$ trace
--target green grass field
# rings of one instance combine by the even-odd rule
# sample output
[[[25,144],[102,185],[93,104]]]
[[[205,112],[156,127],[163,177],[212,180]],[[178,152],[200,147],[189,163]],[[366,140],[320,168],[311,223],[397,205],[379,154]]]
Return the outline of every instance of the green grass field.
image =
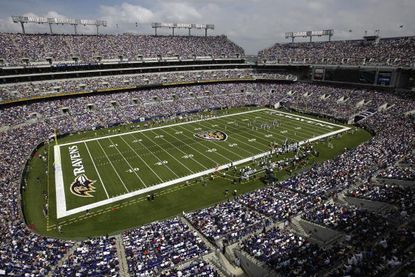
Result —
[[[223,193],[225,189],[235,189],[231,176],[224,177],[216,172],[227,169],[230,165],[242,166],[269,153],[271,143],[278,145],[311,142],[315,143],[317,148],[326,148],[320,157],[314,157],[308,161],[308,165],[330,158],[344,151],[345,147],[354,147],[371,136],[362,130],[350,132],[350,127],[340,125],[301,115],[268,109],[242,109],[219,112],[213,116],[205,113],[193,116],[192,120],[163,124],[131,130],[131,126],[93,131],[67,137],[59,141],[59,145],[49,145],[38,152],[48,152],[49,160],[45,162],[33,157],[27,178],[29,184],[24,193],[24,210],[27,222],[40,233],[67,238],[79,238],[116,232],[133,226],[176,215],[182,211],[187,211],[211,205],[225,199]],[[255,179],[238,185],[238,194],[253,190],[262,186],[261,182]],[[154,201],[145,200],[149,193],[155,193],[156,197]],[[60,235],[55,231],[58,224],[64,228]],[[276,173],[280,179],[287,177],[285,172]],[[41,212],[46,203],[48,207],[48,213]],[[326,140],[333,140],[328,148]],[[49,174],[44,174],[46,167]]]

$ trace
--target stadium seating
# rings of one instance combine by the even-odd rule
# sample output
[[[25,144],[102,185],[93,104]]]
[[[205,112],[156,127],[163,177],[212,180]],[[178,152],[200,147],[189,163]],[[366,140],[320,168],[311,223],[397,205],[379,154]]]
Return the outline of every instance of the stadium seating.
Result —
[[[197,56],[209,56],[213,58],[244,56],[244,52],[242,48],[233,43],[224,36],[158,36],[125,34],[121,35],[65,35],[31,34],[0,33],[0,58],[8,65],[23,65],[27,64],[25,58],[29,62],[40,62],[47,63],[47,58],[51,58],[56,64],[68,64],[74,62],[73,58],[77,58],[77,63],[95,63],[106,60],[115,60],[119,61],[121,56],[124,61],[138,61],[144,58],[156,58],[160,56],[167,57],[178,57],[184,59],[192,59]]]
[[[238,244],[245,254],[282,275],[315,275],[323,273],[329,276],[352,275],[386,275],[411,258],[415,226],[407,218],[414,215],[414,189],[388,184],[372,184],[371,178],[414,181],[414,160],[411,152],[415,143],[415,118],[403,114],[414,109],[414,100],[405,94],[392,94],[371,90],[341,88],[304,83],[248,82],[224,83],[173,87],[55,99],[15,105],[0,109],[0,128],[0,206],[0,272],[16,276],[73,276],[79,275],[118,276],[120,264],[116,243],[117,239],[124,247],[130,275],[191,276],[197,274],[208,276],[220,276],[216,268],[200,258],[214,251],[202,239],[207,238],[216,248],[220,245],[219,241]],[[47,238],[36,233],[36,226],[26,226],[20,212],[20,180],[27,158],[38,144],[48,140],[56,128],[59,134],[73,133],[157,116],[164,117],[195,111],[225,107],[262,106],[279,103],[285,108],[347,121],[358,113],[368,109],[375,111],[373,115],[357,123],[375,134],[372,139],[354,149],[350,149],[334,159],[318,164],[271,186],[233,198],[228,201],[174,218],[149,224],[123,232],[120,237],[98,237],[78,242]],[[96,55],[106,59],[120,58],[134,59],[138,56],[177,55],[188,58],[194,55],[243,55],[243,51],[225,37],[163,37],[120,35],[96,36],[0,34],[0,56],[11,65],[20,64],[25,56],[31,61],[44,61],[49,55],[56,61],[68,61],[75,55],[83,62],[95,62]],[[326,63],[338,63],[341,58],[343,63],[360,64],[364,58],[366,63],[405,65],[413,64],[414,42],[412,38],[381,41],[377,43],[348,42],[276,45],[260,54],[261,58],[283,62],[308,59],[309,63],[319,63],[322,58],[327,58]],[[53,87],[61,87],[60,92],[78,91],[83,83],[87,90],[122,86],[127,83],[136,85],[145,84],[144,77],[152,82],[169,82],[252,77],[251,70],[218,71],[169,73],[146,75],[100,77],[95,79],[39,82],[0,86],[1,99],[15,99],[59,92]],[[325,249],[310,241],[307,237],[276,227],[281,222],[290,222],[294,216],[320,227],[335,229],[346,236],[344,240]],[[397,209],[381,215],[352,205],[326,202],[344,192],[347,197],[390,203]],[[287,79],[285,74],[257,74],[258,79]],[[319,49],[317,56],[311,56],[311,48]],[[45,153],[37,153],[36,158],[42,159]]]
[[[299,64],[325,64],[338,65],[342,64],[351,65],[378,65],[401,66],[413,66],[415,59],[415,41],[414,37],[393,38],[381,39],[377,41],[354,40],[346,41],[318,42],[282,43],[277,43],[271,47],[263,50],[258,53],[258,60],[261,62],[279,63],[284,64],[292,63]]]
[[[163,73],[134,74],[114,76],[95,77],[91,78],[70,79],[59,81],[42,81],[0,85],[0,101],[5,100],[15,100],[23,98],[27,98],[41,96],[50,96],[54,94],[89,92],[96,90],[118,89],[125,88],[133,88],[137,86],[186,82],[194,83],[202,81],[225,80],[252,79],[292,80],[296,77],[290,74],[260,73],[255,73],[251,70],[200,70],[198,71],[186,71],[170,73],[169,72]]]

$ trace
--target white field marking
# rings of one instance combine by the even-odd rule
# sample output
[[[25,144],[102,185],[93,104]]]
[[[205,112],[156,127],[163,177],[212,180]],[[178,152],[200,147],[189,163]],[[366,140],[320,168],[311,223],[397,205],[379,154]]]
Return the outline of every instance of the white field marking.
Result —
[[[318,133],[325,132],[329,132],[333,130],[333,126],[340,127],[332,123],[318,120],[311,118],[299,116],[295,114],[291,114],[278,111],[271,111],[264,114],[269,120],[280,119],[284,119],[283,121],[279,121],[280,123],[279,128],[288,128],[293,131],[294,131],[299,127],[303,129],[303,133],[310,134],[314,136],[317,131]],[[311,123],[313,122],[324,123],[325,126],[316,125]],[[284,113],[290,115],[290,117],[283,117]],[[303,127],[298,126],[299,123]],[[344,126],[340,126],[341,128]]]
[[[351,128],[333,123],[320,120],[299,115],[295,115],[277,110],[266,108],[249,111],[225,115],[221,116],[187,122],[183,122],[170,125],[156,127],[148,129],[128,132],[121,134],[110,135],[101,137],[62,144],[54,146],[55,179],[57,210],[57,218],[60,218],[78,213],[90,209],[115,202],[157,189],[162,188],[185,181],[205,175],[215,172],[216,168],[210,170],[210,172],[206,171],[201,172],[191,175],[159,184],[155,186],[151,186],[141,190],[131,192],[126,194],[73,209],[66,211],[66,201],[64,188],[63,175],[61,164],[60,146],[64,146],[102,139],[109,137],[115,137],[119,136],[128,146],[147,166],[162,182],[163,181],[153,170],[122,137],[124,135],[143,132],[151,130],[167,128],[168,127],[179,126],[203,121],[214,120],[220,118],[265,111],[270,111],[273,113],[280,113],[326,124],[342,128],[338,130],[311,138],[311,139],[299,142],[300,145],[306,142],[310,142],[346,131],[351,129]],[[256,157],[260,158],[264,156],[263,153],[239,161],[245,160],[249,161]],[[201,153],[203,156],[216,163],[216,162]],[[226,164],[221,167],[225,168]],[[195,149],[199,153],[201,152]],[[182,128],[187,131],[189,130]],[[202,143],[201,145],[205,147]]]
[[[306,119],[312,121],[323,123],[323,124],[335,126],[340,128],[344,128],[346,127],[338,124],[337,124],[320,120],[318,119],[311,118],[299,115],[289,113],[277,110],[274,110],[269,108],[261,109],[262,110],[268,110],[273,112],[273,114],[278,113],[289,115],[293,117],[296,117]],[[323,126],[318,126],[321,127]]]
[[[195,151],[197,152],[206,158],[211,161],[215,164],[216,164],[218,163],[207,156],[205,155],[201,152],[195,148],[190,145],[192,144],[190,144],[185,145],[191,148]],[[177,138],[177,137],[171,134],[164,130],[161,131],[165,132],[168,135],[174,137],[176,140]],[[199,144],[202,142],[196,142]],[[203,146],[205,145],[200,144]],[[203,166],[203,167],[207,168],[204,166]]]
[[[174,171],[166,164],[169,162],[165,161],[162,161],[158,156],[153,153],[155,152],[150,151],[147,146],[143,143],[142,144],[147,150],[148,151],[160,162],[162,162],[162,164],[166,165],[166,168],[171,172],[178,178],[180,178],[175,171]],[[141,134],[144,136],[155,145],[161,149],[163,149],[160,146],[151,139],[147,137],[144,133]],[[164,149],[163,150],[167,153]],[[171,156],[169,153],[168,154]]]
[[[301,140],[305,137],[311,136],[312,137],[317,135],[320,133],[330,132],[331,130],[326,126],[324,127],[310,124],[310,122],[304,121],[298,121],[293,117],[297,117],[297,115],[292,114],[288,114],[294,118],[289,118],[284,117],[282,122],[278,129],[284,128],[288,128],[284,132],[276,131],[276,133],[269,131],[273,134],[286,140],[288,132],[290,139]],[[270,119],[275,119],[278,113],[284,114],[284,112],[276,111],[271,112],[267,113],[266,117]],[[315,120],[325,124],[343,128],[344,126],[339,125],[332,123],[327,122],[318,120]],[[300,130],[294,130],[296,124],[300,124],[304,127]],[[314,119],[300,116],[297,118],[305,118],[311,120],[309,121],[314,121]]]
[[[193,154],[190,154],[186,153],[183,151],[178,147],[177,147],[169,141],[168,140],[164,138],[164,142],[165,141],[175,148],[176,149],[183,153],[185,155],[182,158],[186,156],[185,160],[186,159],[191,159],[200,165],[204,168],[207,169],[206,166],[205,166],[202,164],[196,159],[195,159]],[[167,134],[165,135],[169,135],[169,133],[164,130],[160,130],[165,133]],[[186,146],[188,146],[187,144]]]
[[[284,121],[281,122],[280,128],[287,128],[295,132],[295,124],[301,123],[303,127],[302,134],[310,135],[314,136],[316,132],[315,131],[316,127],[319,130],[318,133],[327,132],[332,130],[331,128],[319,126],[317,125],[313,125],[306,121],[298,121],[293,118],[291,118],[284,117]],[[279,112],[275,111],[266,115],[266,117],[270,120],[278,119],[281,117],[276,117],[278,112],[279,113],[283,113],[278,111]],[[311,122],[314,119],[309,118]],[[297,116],[293,114],[292,114],[292,117]]]
[[[101,137],[82,140],[77,141],[73,142],[69,142],[64,144],[59,145],[59,146],[63,146],[81,143],[91,141],[105,139],[105,138],[123,136],[136,133],[147,132],[153,130],[161,129],[166,128],[183,125],[195,123],[195,122],[208,121],[215,120],[221,118],[236,116],[243,114],[247,114],[252,113],[265,111],[270,109],[264,108],[263,109],[259,109],[255,110],[242,112],[238,113],[230,114],[203,119],[196,120],[192,121],[182,122],[169,125],[160,126],[147,129],[133,131],[122,133],[104,136]]]
[[[280,125],[277,130],[266,130],[270,133],[278,137],[279,138],[284,139],[287,137],[285,136],[280,134],[279,130],[284,126],[288,126],[289,129],[292,130],[291,124],[285,121],[281,123],[281,127]],[[295,134],[295,132],[292,132],[290,135],[291,138],[295,137],[295,140],[301,140],[304,138],[304,134],[306,137],[311,136],[315,136],[315,133],[311,131],[307,131],[306,129],[308,128],[305,128],[304,131],[300,132],[301,136]],[[268,115],[269,120],[272,120],[276,118],[274,113],[270,113],[270,115]],[[306,122],[300,122],[303,124],[309,124]],[[323,133],[328,131],[326,128]]]
[[[214,151],[215,153],[225,159],[225,160],[232,161],[232,160],[222,154],[222,153]],[[218,144],[214,144],[220,147],[225,150],[225,151],[230,152],[232,153],[229,149],[226,148],[220,145],[220,143]],[[186,131],[191,133],[191,131],[181,126],[179,127],[183,129]],[[207,146],[203,144],[200,144],[209,150],[210,148]],[[233,154],[237,155],[240,159],[241,158],[243,157],[236,153],[234,153]],[[198,123],[199,125],[203,126],[202,124]],[[210,152],[209,151],[207,152],[212,153],[214,152]],[[248,153],[250,154],[249,151]]]
[[[236,155],[241,158],[243,158],[242,156],[237,153],[230,150],[231,149],[226,148],[219,144],[216,144],[220,147],[226,151]],[[237,141],[241,143],[245,143],[243,141],[235,137],[235,134],[232,138],[232,139]],[[255,148],[261,152],[264,150],[258,148],[254,146],[252,146],[248,144],[245,144],[252,148]],[[249,154],[250,155],[252,155],[252,153],[243,148],[240,148],[240,150],[242,150]],[[199,125],[204,126],[202,123],[198,123]],[[238,136],[243,136],[239,134],[238,134]],[[226,123],[225,124],[226,126]]]
[[[104,154],[107,158],[109,162],[109,163],[115,172],[121,182],[127,191],[128,193],[129,191],[126,186],[122,179],[118,173],[116,169],[109,158],[104,149],[98,139],[97,142],[98,144],[102,150]]]
[[[107,196],[108,199],[109,197],[109,195],[104,184],[104,182],[103,182],[99,172],[97,168],[93,158],[88,147],[86,143],[84,141],[84,144],[86,148],[90,158],[94,167],[103,188]]]
[[[56,198],[56,207],[57,217],[59,218],[65,216],[67,212],[66,205],[65,190],[63,180],[63,175],[61,161],[61,157],[60,146],[55,144],[54,149],[54,166],[55,176]]]
[[[125,161],[136,176],[145,187],[146,187],[145,183],[144,182],[141,178],[137,173],[137,172],[133,170],[133,166],[130,164],[126,158],[121,152],[118,148],[119,147],[115,147],[118,152],[122,157]],[[109,139],[112,144],[114,142],[110,139],[112,138],[107,138]],[[127,190],[128,192],[129,190],[125,187]]]
[[[166,153],[175,160],[179,163],[189,171],[192,173],[194,173],[194,171],[189,168],[178,159],[169,153],[170,152],[166,150],[157,144],[154,144],[159,148]],[[161,138],[165,141],[169,143],[164,137],[164,135],[160,135]],[[176,147],[174,148],[180,151],[185,154],[186,154]],[[143,135],[147,137],[144,133]]]
[[[144,159],[137,153],[133,147],[131,147],[129,143],[125,141],[123,137],[121,135],[120,137],[124,142],[136,155],[136,156],[140,158],[144,163],[154,174],[161,182],[163,182],[162,178],[151,168],[153,167],[150,167]],[[139,139],[140,143],[142,142]]]
[[[246,145],[251,148],[255,148],[257,151],[261,152],[264,150],[259,148],[254,145],[249,144],[245,142],[241,139],[236,137],[236,136],[249,140],[250,138],[240,133],[233,135],[232,139],[233,139],[241,143]],[[261,144],[267,147],[268,147],[267,143],[258,142]],[[248,151],[241,147],[239,148],[244,151],[249,153]],[[260,137],[252,133],[252,135],[257,137],[258,138]],[[236,128],[238,127],[234,127],[232,128]]]
[[[156,162],[155,165],[159,165],[160,166],[169,164],[168,163],[168,161],[164,160],[159,160],[159,162]]]
[[[226,164],[200,172],[162,183],[149,187],[135,191],[120,195],[115,197],[90,204],[80,207],[69,210],[66,210],[64,206],[61,205],[62,201],[57,203],[57,210],[61,212],[57,213],[57,219],[67,216],[73,215],[80,212],[87,210],[92,209],[119,201],[123,200],[142,194],[170,186],[216,172],[218,170],[222,170],[231,167],[232,164],[237,165],[252,161],[253,160],[261,158],[270,154],[270,151],[268,151],[263,153]],[[342,126],[342,129],[337,130],[332,132],[321,135],[299,142],[299,145],[302,145],[306,143],[311,142],[327,137],[331,136],[350,130],[351,128]],[[57,192],[59,189],[63,189],[63,183],[56,177],[57,185]],[[57,157],[55,154],[55,158],[61,158]]]

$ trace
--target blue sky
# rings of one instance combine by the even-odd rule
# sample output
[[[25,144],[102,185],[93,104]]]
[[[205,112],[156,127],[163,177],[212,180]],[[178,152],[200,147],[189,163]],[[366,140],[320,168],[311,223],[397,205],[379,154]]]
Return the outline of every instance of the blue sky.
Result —
[[[279,0],[139,0],[112,1],[108,0],[68,0],[64,1],[40,0],[0,0],[0,31],[16,32],[20,30],[20,26],[11,22],[10,15],[28,15],[90,19],[106,19],[110,25],[102,31],[108,33],[136,32],[143,33],[152,33],[151,22],[209,23],[216,24],[214,34],[225,34],[245,49],[248,54],[255,54],[259,50],[269,46],[276,42],[285,42],[284,33],[288,31],[299,31],[329,29],[335,29],[334,39],[342,39],[361,38],[366,29],[370,35],[377,29],[381,30],[380,34],[384,37],[407,35],[415,35],[415,0]],[[48,26],[27,24],[27,32],[48,32]],[[70,33],[73,28],[55,27],[55,32]],[[93,28],[80,28],[81,32],[89,33],[93,32]],[[138,22],[138,28],[135,23]]]

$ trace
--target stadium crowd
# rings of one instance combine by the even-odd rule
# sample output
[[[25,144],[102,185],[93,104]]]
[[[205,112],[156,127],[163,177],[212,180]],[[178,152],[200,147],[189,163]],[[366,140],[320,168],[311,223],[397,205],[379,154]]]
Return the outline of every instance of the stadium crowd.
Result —
[[[405,221],[414,213],[414,189],[393,184],[372,184],[371,179],[374,175],[393,180],[414,180],[413,155],[409,155],[415,144],[415,119],[402,114],[414,109],[414,100],[404,95],[397,95],[368,90],[327,87],[303,83],[288,84],[235,82],[227,84],[211,84],[93,95],[16,105],[1,109],[0,118],[0,196],[1,200],[0,219],[0,274],[12,276],[119,276],[120,264],[115,238],[99,237],[78,242],[47,238],[36,233],[37,225],[26,226],[20,211],[20,189],[25,190],[25,180],[20,180],[27,159],[37,145],[48,140],[56,128],[59,134],[72,133],[159,116],[167,116],[222,107],[259,106],[281,103],[284,108],[345,120],[367,109],[375,113],[358,123],[375,134],[371,140],[342,154],[338,158],[318,164],[286,180],[250,193],[235,196],[224,203],[185,214],[185,218],[203,235],[212,241],[225,240],[229,243],[239,242],[243,251],[283,275],[314,275],[323,272],[333,276],[346,275],[384,275],[404,263],[413,253],[410,248],[414,242],[414,223]],[[73,64],[75,57],[78,63],[97,63],[101,61],[139,61],[143,58],[171,57],[178,59],[193,59],[197,56],[213,58],[244,56],[244,50],[223,36],[202,37],[130,35],[56,35],[0,33],[0,66],[6,65],[47,64],[50,57],[55,65]],[[192,276],[197,274],[205,276],[220,276],[215,268],[199,258],[211,251],[199,235],[178,218],[148,224],[122,233],[121,239],[124,246],[130,275]],[[415,53],[414,38],[381,39],[375,42],[355,41],[279,44],[259,52],[259,61],[293,63],[413,66]],[[249,70],[204,71],[126,75],[56,81],[34,82],[0,86],[0,99],[7,100],[64,92],[74,92],[157,83],[194,82],[203,80],[252,78],[261,79],[295,79],[294,75],[255,73]],[[270,225],[283,221],[289,221],[297,215],[316,224],[347,233],[345,241],[325,249],[290,231],[276,228]],[[379,215],[357,207],[335,204],[325,201],[345,190],[348,196],[390,203],[398,208],[398,214]],[[36,153],[35,158],[43,158],[43,153]],[[410,165],[403,167],[396,163]]]
[[[74,252],[65,260],[63,264],[57,267],[54,271],[54,276],[118,276],[119,270],[118,263],[117,251],[114,238],[110,238],[100,237],[100,238],[82,241],[78,247],[77,245]]]
[[[285,74],[260,72],[255,72],[251,70],[234,69],[228,70],[204,70],[192,71],[172,72],[122,75],[81,78],[77,79],[69,79],[57,81],[47,81],[25,82],[21,83],[0,85],[0,101],[9,100],[13,100],[38,96],[45,96],[53,94],[91,92],[97,90],[135,88],[136,86],[151,85],[186,82],[195,83],[202,81],[222,80],[253,79],[284,80],[295,80],[295,75]]]
[[[6,65],[21,65],[27,64],[21,59],[28,59],[28,62],[42,62],[46,63],[46,59],[50,58],[56,63],[65,64],[73,62],[73,58],[77,58],[79,63],[97,63],[104,60],[119,60],[121,55],[124,61],[138,61],[143,58],[172,57],[178,57],[182,59],[192,59],[197,56],[205,57],[209,56],[213,58],[244,56],[244,50],[224,36],[163,36],[141,35],[126,34],[110,35],[90,35],[34,34],[0,33],[0,57]]]
[[[358,198],[389,203],[395,205],[400,211],[404,211],[408,214],[413,214],[415,211],[415,189],[411,187],[405,187],[391,184],[379,185],[367,183],[364,183],[353,189],[348,191],[346,195],[353,197]]]
[[[334,41],[328,42],[309,42],[287,43],[275,43],[272,47],[262,50],[258,54],[258,61],[263,62],[272,62],[284,64],[292,63],[303,64],[333,64],[337,65],[341,64],[354,65],[378,65],[401,66],[414,66],[415,58],[415,41],[414,37],[400,37],[396,38],[385,38],[373,41],[361,40]]]
[[[318,85],[298,83],[293,84],[263,83],[234,83],[196,85],[192,86],[142,90],[129,92],[97,94],[74,98],[67,98],[59,100],[15,106],[3,109],[1,126],[12,126],[24,123],[29,120],[45,120],[52,126],[63,124],[65,128],[58,128],[61,133],[89,129],[97,125],[106,126],[135,120],[141,117],[150,117],[169,115],[191,111],[224,107],[235,107],[249,105],[256,105],[261,106],[280,102],[287,108],[331,117],[346,121],[351,117],[365,110],[377,111],[378,109],[401,108],[407,111],[412,110],[410,101],[405,102],[398,96],[391,94],[381,94],[374,91],[354,90],[343,88],[326,87],[322,91]],[[69,116],[72,120],[60,120]],[[75,123],[79,123],[72,127],[68,128],[67,124],[73,125]],[[324,95],[331,95],[323,100]],[[313,93],[309,97],[306,93]]]
[[[409,180],[407,181],[415,180],[415,168],[411,167],[392,166],[387,168],[380,171],[377,176],[381,178],[391,179],[404,180]]]
[[[341,270],[345,272],[366,271],[373,258],[361,258],[358,263],[354,261],[364,249],[358,246],[364,242],[380,245],[370,255],[377,258],[387,257],[389,267],[377,270],[387,270],[395,267],[405,259],[404,244],[411,240],[411,227],[401,232],[386,232],[390,226],[386,224],[387,220],[357,208],[348,207],[344,209],[324,204],[326,199],[362,180],[369,180],[380,168],[385,169],[404,159],[412,149],[415,141],[414,119],[402,114],[414,108],[413,101],[397,95],[380,94],[376,92],[334,88],[305,84],[232,83],[149,90],[63,99],[4,108],[0,116],[3,128],[1,132],[0,191],[2,201],[0,232],[4,239],[0,242],[0,269],[14,275],[46,275],[52,272],[71,275],[71,267],[89,273],[92,265],[101,271],[116,275],[118,264],[112,238],[100,238],[84,242],[70,255],[75,243],[42,237],[32,232],[24,224],[19,211],[19,180],[27,157],[38,143],[47,140],[56,128],[60,134],[76,132],[136,120],[142,117],[167,116],[197,110],[222,107],[235,107],[249,105],[263,106],[272,103],[282,102],[284,107],[345,119],[359,111],[356,103],[363,100],[376,110],[386,102],[388,107],[363,120],[359,124],[369,129],[376,135],[369,141],[342,154],[338,158],[319,164],[271,187],[237,197],[224,203],[184,215],[200,232],[211,240],[226,239],[230,244],[277,221],[285,220],[301,213],[305,219],[331,227],[342,226],[341,231],[353,233],[352,241],[346,243],[353,249],[345,252]],[[198,236],[176,218],[147,225],[123,233],[122,239],[125,246],[130,272],[138,275],[147,273],[170,274],[182,262],[192,258],[196,259],[209,251]],[[317,272],[342,251],[322,250],[295,235],[273,229],[268,233],[255,235],[242,243],[246,252],[269,263],[271,267],[283,273],[290,268],[303,272]],[[395,204],[411,211],[412,191],[400,194],[404,200],[395,201],[393,190],[384,194]],[[326,104],[321,104],[317,97],[303,96],[308,90],[317,95],[331,94]],[[347,98],[344,109],[328,108],[337,105],[340,98]],[[58,262],[68,253],[69,257],[57,268]],[[285,244],[287,252],[280,252]],[[388,247],[382,245],[385,239]]]
[[[202,260],[198,260],[191,262],[189,265],[184,267],[180,269],[174,269],[170,271],[163,271],[160,275],[160,276],[165,277],[190,277],[194,276],[213,277],[219,277],[221,276],[217,270],[212,266],[208,263]]]
[[[266,263],[277,272],[284,276],[314,276],[323,268],[328,268],[329,265],[334,265],[337,258],[339,248],[335,248],[324,250],[304,238],[286,230],[281,230],[277,228],[273,228],[268,231],[253,235],[249,238],[242,242],[242,249],[257,259]]]
[[[183,262],[199,256],[208,253],[208,250],[202,239],[195,235],[186,224],[182,223],[178,218],[160,222],[156,222],[124,233],[123,238],[128,264],[129,272],[137,276],[153,276],[166,274],[175,268],[175,266]]]

